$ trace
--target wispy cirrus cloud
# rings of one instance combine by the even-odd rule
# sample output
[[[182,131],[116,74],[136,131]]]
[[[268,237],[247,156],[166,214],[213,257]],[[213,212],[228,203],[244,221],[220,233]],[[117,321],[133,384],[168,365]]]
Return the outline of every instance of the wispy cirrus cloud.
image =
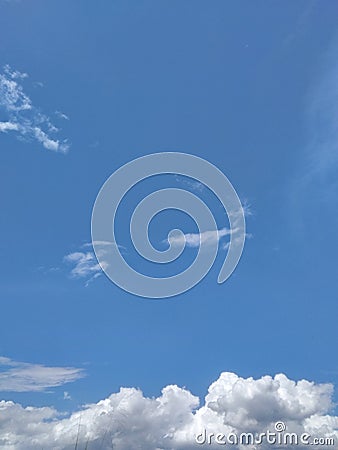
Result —
[[[0,122],[0,132],[14,131],[18,131],[19,129],[19,127],[17,123],[9,122],[9,121],[7,122]]]
[[[99,264],[93,251],[79,251],[68,254],[64,258],[64,262],[71,266],[70,277],[80,279],[85,279],[85,286],[87,287],[92,281],[101,276],[102,272],[101,266]]]
[[[95,243],[96,252],[100,258],[100,265],[93,250],[93,246],[92,242],[83,244],[77,251],[70,253],[63,257],[63,262],[70,267],[70,275],[72,278],[85,280],[86,287],[94,280],[102,275],[105,263],[105,257],[112,246],[117,246],[121,251],[126,251],[126,247],[113,242],[100,241]],[[237,225],[242,214],[246,216],[252,215],[251,209],[247,202],[246,201],[240,211],[233,211],[231,217],[234,228],[232,229],[225,227],[219,230],[207,231],[200,233],[189,233],[170,236],[170,245],[177,246],[184,244],[188,247],[193,248],[197,248],[202,244],[208,246],[220,242],[223,238],[231,235],[232,241],[235,244],[242,241],[241,235],[242,231]],[[220,248],[223,250],[228,250],[230,242],[224,242]],[[168,244],[168,238],[162,241],[162,244]],[[253,236],[247,233],[244,235],[248,238]]]
[[[60,118],[65,120],[69,120],[69,117],[64,113],[60,111],[56,111],[55,114]]]
[[[75,381],[83,377],[84,373],[82,369],[71,367],[55,367],[16,361],[6,357],[0,357],[0,392],[8,391],[21,392],[43,391],[49,388],[56,387]]]
[[[105,242],[101,241],[96,243],[96,248],[100,255],[101,266],[98,262],[92,247],[92,243],[86,243],[81,246],[79,251],[74,252],[67,254],[64,258],[65,263],[72,267],[70,273],[71,277],[85,280],[85,285],[86,287],[95,279],[103,274],[101,265],[104,265],[104,257],[109,251],[109,247],[113,245],[117,246],[121,249],[125,249],[123,246],[110,242]]]
[[[193,191],[198,192],[202,192],[205,188],[204,184],[198,181],[191,179],[188,177],[176,174],[174,177],[175,181],[179,184],[181,184],[189,188]]]
[[[59,133],[59,129],[53,125],[49,117],[42,113],[38,108],[34,106],[30,98],[24,91],[22,81],[29,76],[13,69],[7,64],[0,75],[0,132],[4,133],[11,132],[15,133],[20,138],[38,142],[46,149],[57,152],[66,153],[69,148],[69,144],[66,139],[61,140],[55,137]]]
[[[175,246],[176,245],[181,245],[185,243],[188,247],[199,247],[201,244],[212,245],[217,242],[224,237],[235,233],[238,230],[231,230],[225,227],[215,231],[207,231],[200,233],[187,233],[182,235],[174,236],[170,237],[170,244]],[[166,240],[162,242],[168,242]]]
[[[336,38],[322,55],[315,71],[309,71],[313,76],[307,87],[307,93],[304,99],[303,121],[304,125],[304,147],[300,150],[299,165],[289,183],[287,192],[290,211],[288,215],[293,226],[305,231],[310,228],[306,222],[311,215],[314,207],[321,211],[321,215],[330,213],[332,206],[337,204],[338,180],[338,67],[336,55],[338,50],[338,42]],[[331,228],[330,223],[335,216],[330,215],[330,219],[325,221],[327,229]]]
[[[242,214],[246,216],[252,215],[251,209],[248,204],[245,204],[241,210],[242,211],[234,211],[231,215],[232,223],[234,224],[234,228],[230,229],[231,228],[226,227],[216,230],[205,231],[201,233],[188,233],[175,236],[170,236],[170,244],[175,246],[176,245],[180,246],[184,244],[188,247],[195,248],[199,247],[201,244],[206,245],[213,245],[221,241],[225,237],[232,236],[233,241],[236,242],[236,237],[242,230],[236,227]],[[220,247],[225,250],[229,247],[229,241]],[[161,242],[164,243],[168,243],[168,238]],[[251,234],[246,234],[246,237],[251,237]]]
[[[321,63],[321,69],[318,75],[314,79],[308,93],[306,117],[308,140],[306,148],[306,155],[307,159],[303,167],[307,181],[315,177],[329,174],[330,172],[338,170],[338,84],[337,80],[338,72],[338,65],[336,56],[338,47],[338,40],[336,39],[323,57]]]
[[[132,449],[147,450],[190,450],[204,447],[196,441],[196,437],[205,432],[214,437],[220,433],[226,436],[230,434],[271,432],[275,431],[274,425],[278,421],[285,423],[287,432],[300,434],[308,433],[312,442],[313,438],[331,438],[338,442],[338,417],[332,413],[333,404],[332,400],[333,386],[329,384],[317,384],[308,380],[292,381],[282,373],[275,376],[264,376],[258,379],[243,378],[233,373],[225,372],[210,386],[202,406],[199,399],[188,390],[174,385],[166,386],[157,398],[146,397],[138,388],[124,388],[97,403],[87,405],[65,418],[53,408],[43,408],[25,407],[12,402],[0,402],[0,446],[5,449],[30,450],[43,447],[58,450],[72,450],[76,441],[82,448],[128,450]],[[252,445],[230,445],[235,450],[257,448]],[[263,440],[259,448],[263,450],[271,449],[271,444]],[[221,448],[213,439],[211,444],[205,444],[209,449]],[[290,443],[286,448],[293,450],[304,447]],[[322,445],[322,449],[335,448]]]

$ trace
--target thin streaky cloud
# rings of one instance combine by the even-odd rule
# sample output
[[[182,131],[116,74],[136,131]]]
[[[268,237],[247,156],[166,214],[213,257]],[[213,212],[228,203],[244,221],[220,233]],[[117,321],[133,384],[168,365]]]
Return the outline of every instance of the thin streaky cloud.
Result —
[[[192,190],[196,192],[202,192],[205,188],[204,184],[198,181],[179,175],[174,175],[176,183],[177,182],[178,183],[186,186]]]
[[[0,392],[22,392],[45,391],[50,388],[61,386],[67,383],[73,382],[85,376],[84,372],[82,369],[71,367],[55,367],[29,363],[25,362],[15,361],[9,358],[1,356],[0,359]]]
[[[307,178],[312,178],[317,175],[327,173],[338,168],[338,85],[337,81],[338,71],[338,65],[336,56],[338,47],[337,39],[323,58],[323,66],[322,73],[319,79],[315,80],[308,96],[308,108],[306,112],[306,117],[308,134],[307,157],[308,157],[307,164],[304,165]]]
[[[232,229],[226,227],[216,230],[212,230],[199,233],[188,233],[181,235],[170,237],[170,242],[166,239],[162,241],[163,244],[178,245],[185,245],[191,248],[198,248],[201,244],[206,245],[213,245],[220,242],[225,237],[232,236],[234,244],[241,242],[241,238],[235,236],[242,230],[236,227],[243,214],[246,216],[250,216],[253,214],[250,206],[246,201],[243,204],[241,209],[237,211],[227,212],[234,225]],[[223,250],[228,250],[230,242],[225,242],[220,248]],[[245,238],[252,238],[252,234],[246,233]]]
[[[338,65],[336,56],[338,49],[338,40],[336,39],[322,56],[321,63],[310,84],[304,103],[303,117],[305,134],[304,147],[301,153],[299,166],[297,171],[291,180],[288,187],[288,200],[291,211],[289,215],[293,225],[301,228],[308,227],[304,222],[304,215],[309,209],[309,203],[313,209],[313,203],[320,201],[321,207],[328,209],[337,204],[338,174],[338,85],[337,81],[338,73]]]
[[[9,121],[7,122],[0,122],[0,132],[14,131],[18,131],[19,129],[19,127],[17,123],[9,122]]]
[[[94,243],[97,246],[106,247],[111,246],[115,246],[119,248],[120,249],[126,249],[126,247],[124,246],[111,241],[95,241],[91,242],[85,243],[82,245],[82,248],[92,248]]]
[[[35,141],[42,145],[46,149],[56,152],[65,153],[69,150],[69,144],[67,139],[60,140],[55,136],[60,130],[53,125],[49,117],[39,111],[33,104],[29,96],[25,93],[21,82],[28,77],[28,75],[12,69],[9,65],[5,65],[0,76],[0,112],[5,118],[0,124],[0,133],[13,132],[20,140]]]
[[[69,117],[64,113],[60,111],[57,111],[55,112],[56,116],[57,116],[62,119],[67,120],[69,120]]]
[[[200,233],[187,233],[179,236],[170,238],[170,245],[181,245],[185,243],[188,247],[199,247],[201,244],[212,245],[217,242],[224,237],[237,232],[237,229],[233,230],[229,229],[225,227],[221,229],[214,231],[207,231]],[[166,240],[162,242],[169,242]]]

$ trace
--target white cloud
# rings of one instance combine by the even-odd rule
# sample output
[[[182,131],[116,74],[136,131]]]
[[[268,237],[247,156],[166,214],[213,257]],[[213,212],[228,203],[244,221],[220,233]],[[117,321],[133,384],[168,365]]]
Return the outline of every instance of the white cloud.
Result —
[[[233,241],[235,244],[242,241],[242,237],[236,237],[236,234],[240,231],[237,229],[231,230],[225,227],[225,228],[215,231],[208,231],[201,233],[188,233],[183,235],[173,236],[170,237],[170,243],[175,246],[176,245],[181,245],[185,242],[188,247],[198,247],[202,244],[208,245],[212,245],[216,242],[220,241],[223,237],[228,236],[231,234],[234,234]],[[229,248],[230,242],[226,242],[220,247],[224,250],[227,250]],[[250,239],[253,235],[246,233],[245,236]],[[163,242],[168,242],[168,240],[164,240]]]
[[[96,259],[94,252],[89,251],[87,252],[83,252],[77,251],[79,252],[74,252],[69,254],[65,256],[64,261],[73,265],[73,267],[71,271],[71,275],[76,278],[85,278],[89,276],[98,276],[101,271],[101,268]]]
[[[71,400],[71,396],[68,391],[64,391],[63,395],[63,399],[66,400]]]
[[[75,381],[84,376],[82,369],[70,367],[50,367],[38,364],[34,364],[14,361],[5,357],[0,357],[0,392],[9,391],[21,392],[36,391],[43,391],[48,388],[60,386],[67,383]]]
[[[69,150],[69,145],[66,139],[61,141],[51,136],[59,131],[51,122],[47,116],[39,112],[37,108],[33,106],[31,99],[26,95],[20,82],[29,75],[11,69],[7,64],[1,74],[0,72],[0,113],[6,115],[6,120],[0,122],[0,132],[6,132],[11,131],[15,132],[22,138],[39,142],[45,148],[52,151],[65,153]]]
[[[225,227],[219,230],[213,231],[207,231],[200,233],[189,233],[181,235],[175,236],[170,236],[170,243],[175,246],[176,245],[181,245],[185,242],[188,247],[198,247],[202,244],[211,245],[218,241],[222,238],[231,234],[235,234],[237,230],[231,230]],[[163,241],[167,243],[167,240]]]
[[[132,449],[145,450],[187,450],[204,447],[195,443],[196,436],[204,430],[208,433],[234,433],[274,431],[274,422],[283,421],[287,427],[286,432],[309,433],[311,438],[332,437],[338,442],[338,417],[331,414],[332,404],[332,386],[328,384],[317,384],[304,380],[294,382],[281,373],[274,377],[266,376],[256,380],[252,378],[241,378],[232,373],[224,373],[210,387],[203,406],[199,406],[199,399],[187,390],[171,385],[164,388],[158,398],[145,398],[140,390],[132,388],[124,388],[95,404],[87,405],[65,418],[52,408],[26,408],[12,402],[0,402],[0,444],[4,449],[31,450],[42,447],[46,449],[61,450],[73,449],[78,437],[79,448],[102,449],[128,450]],[[252,446],[241,447],[231,446],[234,450],[238,448],[252,450]],[[264,444],[258,447],[265,450],[272,446]],[[305,447],[289,445],[290,450]],[[218,444],[206,446],[210,448],[219,448]]]
[[[14,131],[18,131],[19,127],[17,123],[7,122],[0,122],[0,132]]]
[[[64,113],[60,111],[56,111],[55,114],[60,118],[65,120],[69,120],[69,117]]]
[[[213,231],[207,231],[200,233],[186,233],[186,234],[170,236],[170,244],[174,246],[178,245],[182,246],[185,242],[185,246],[195,248],[202,244],[207,245],[213,245],[218,242],[223,238],[232,235],[233,243],[241,242],[241,237],[236,235],[240,234],[242,230],[238,227],[243,212],[245,216],[251,216],[252,214],[250,206],[245,201],[241,209],[242,210],[230,212],[230,217],[235,228],[231,229],[226,227]],[[224,250],[228,249],[230,242],[227,242],[220,247]],[[246,234],[245,237],[252,237],[252,234]],[[168,243],[168,238],[161,242],[164,243]]]
[[[250,205],[246,199],[242,200],[242,208],[239,210],[233,211],[229,213],[229,215],[235,222],[236,224],[236,221],[240,220],[241,215],[244,213],[244,216],[247,217],[252,216],[253,214],[251,205]]]
[[[73,266],[71,270],[70,275],[75,278],[81,278],[86,279],[85,287],[91,282],[102,274],[102,270],[101,266],[105,265],[104,258],[105,254],[109,251],[109,246],[114,245],[121,249],[126,249],[122,246],[112,242],[100,241],[95,242],[96,246],[96,250],[100,256],[101,265],[99,264],[95,255],[94,251],[92,251],[92,243],[86,243],[82,245],[80,250],[69,254],[64,257],[64,262]],[[86,249],[90,248],[90,251],[86,250]]]
[[[202,183],[198,181],[191,179],[188,177],[183,176],[175,174],[177,175],[174,175],[176,183],[182,184],[188,187],[192,190],[194,191],[201,192],[205,189],[205,185]]]
[[[67,140],[65,140],[61,143],[57,140],[50,139],[47,134],[38,127],[34,127],[33,131],[35,136],[36,140],[40,142],[46,149],[54,151],[59,151],[65,153],[66,153],[69,147],[67,143]]]

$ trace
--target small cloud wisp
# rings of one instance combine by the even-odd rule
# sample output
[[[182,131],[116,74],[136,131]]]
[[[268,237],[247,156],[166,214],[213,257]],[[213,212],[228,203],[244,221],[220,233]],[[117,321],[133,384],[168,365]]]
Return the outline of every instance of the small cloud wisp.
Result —
[[[53,125],[49,117],[39,111],[33,104],[30,98],[25,92],[21,83],[29,75],[11,69],[10,65],[6,65],[0,75],[0,133],[4,133],[11,132],[16,133],[17,137],[22,140],[35,141],[42,145],[45,149],[66,154],[69,148],[68,139],[60,140],[54,137],[60,130]],[[4,121],[1,116],[5,117]]]

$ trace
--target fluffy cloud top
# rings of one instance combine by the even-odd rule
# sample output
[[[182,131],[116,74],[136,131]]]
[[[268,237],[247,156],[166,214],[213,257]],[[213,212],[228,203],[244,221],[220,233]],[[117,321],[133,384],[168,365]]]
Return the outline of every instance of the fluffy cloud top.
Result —
[[[275,421],[284,421],[289,432],[308,433],[314,438],[332,437],[338,443],[338,418],[330,414],[332,406],[332,386],[328,384],[317,384],[304,380],[296,383],[281,374],[274,377],[266,376],[256,380],[251,378],[243,379],[232,373],[224,373],[210,387],[203,406],[199,407],[199,399],[186,390],[173,385],[165,387],[158,398],[147,398],[137,389],[125,388],[98,403],[89,405],[65,418],[52,408],[25,408],[12,402],[0,402],[0,446],[7,449],[18,450],[30,450],[38,448],[61,450],[73,449],[77,440],[78,448],[128,450],[186,450],[204,447],[196,442],[196,436],[204,430],[208,433],[221,433],[262,432],[268,429],[273,430]],[[207,448],[220,448],[219,444],[213,443]],[[264,449],[272,447],[264,444],[259,447]],[[255,448],[251,446],[243,447],[232,446],[232,448]],[[301,448],[289,445],[288,449]]]
[[[52,136],[60,131],[53,125],[48,117],[40,112],[37,108],[33,106],[31,99],[26,95],[20,82],[29,75],[12,70],[8,65],[4,67],[3,73],[0,73],[0,112],[5,115],[6,121],[0,121],[0,132],[14,132],[22,139],[34,140],[40,143],[45,148],[52,151],[64,153],[68,151],[69,146],[66,140],[61,141]]]

